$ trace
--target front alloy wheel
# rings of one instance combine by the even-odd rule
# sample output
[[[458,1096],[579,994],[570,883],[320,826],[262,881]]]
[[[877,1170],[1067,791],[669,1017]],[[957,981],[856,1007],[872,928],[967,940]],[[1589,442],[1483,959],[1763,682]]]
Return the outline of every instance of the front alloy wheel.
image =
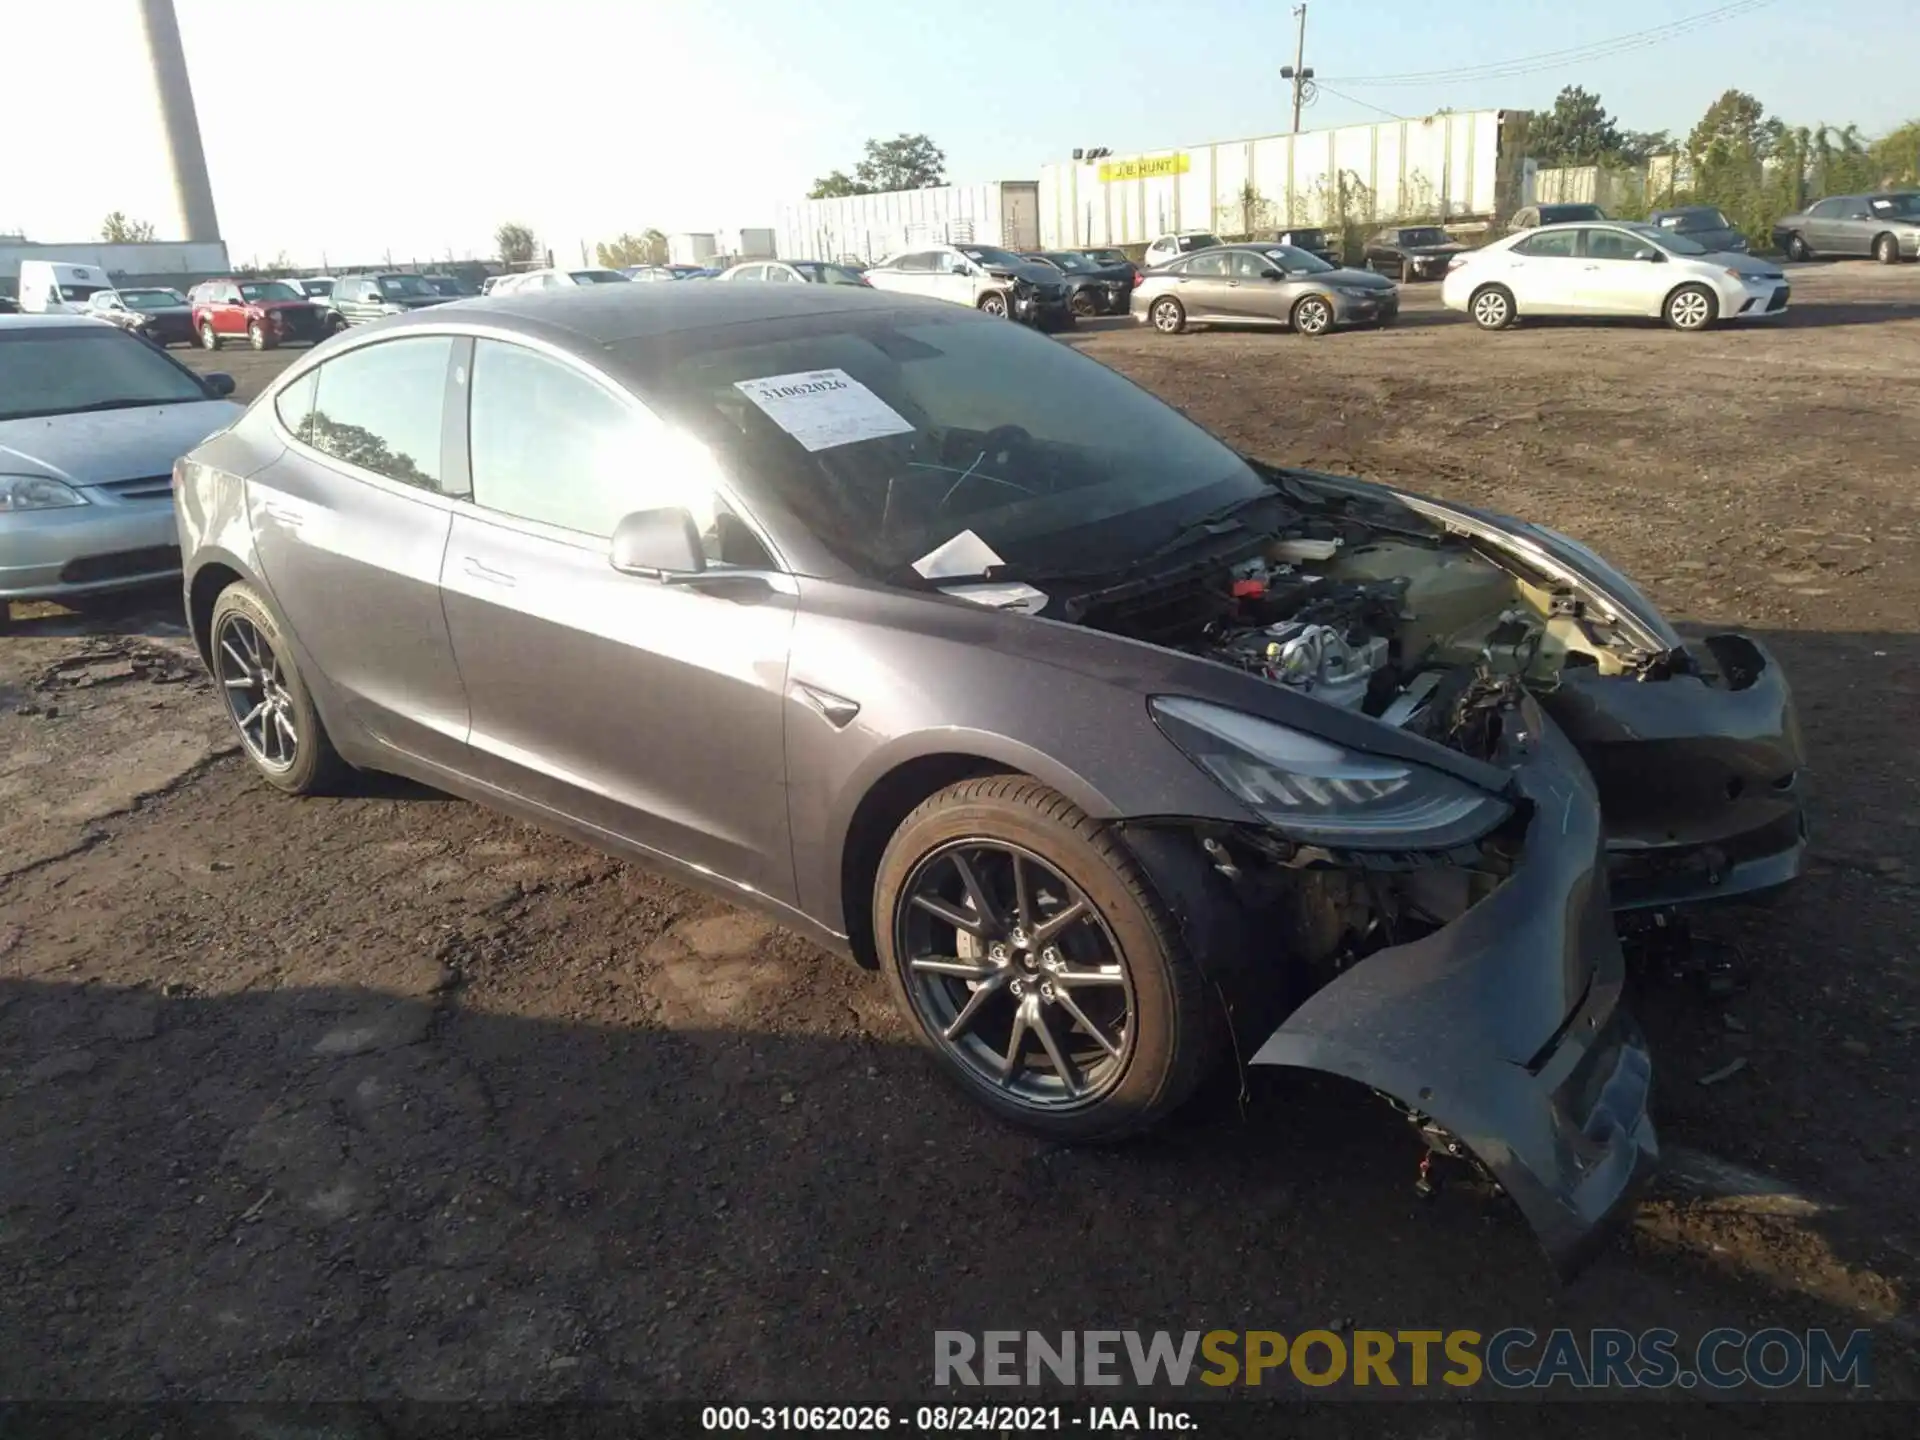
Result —
[[[1003,292],[994,291],[984,295],[977,306],[982,312],[992,316],[1003,318],[1007,316],[1009,310],[1007,298]]]
[[[1297,333],[1310,338],[1321,336],[1333,327],[1334,319],[1332,305],[1323,297],[1309,295],[1296,305],[1293,316],[1293,328]]]
[[[1684,331],[1698,331],[1707,328],[1713,322],[1716,307],[1712,295],[1702,287],[1686,286],[1677,291],[1668,299],[1665,317],[1674,329]]]
[[[1014,1124],[1059,1141],[1108,1141],[1146,1129],[1188,1097],[1220,1052],[1219,1001],[1127,845],[1112,828],[1096,823],[1055,791],[1024,776],[991,776],[957,783],[929,798],[902,822],[881,859],[874,885],[874,937],[880,963],[896,1000],[943,1071],[979,1103]]]

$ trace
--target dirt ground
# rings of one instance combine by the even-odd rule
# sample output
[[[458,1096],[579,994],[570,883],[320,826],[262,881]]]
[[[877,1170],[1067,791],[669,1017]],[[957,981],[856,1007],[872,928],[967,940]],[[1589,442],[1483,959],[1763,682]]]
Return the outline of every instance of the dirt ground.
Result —
[[[1878,1392],[1920,1395],[1912,1306],[1920,1284],[1920,746],[1920,267],[1799,267],[1786,322],[1686,336],[1643,325],[1542,324],[1482,335],[1417,286],[1396,329],[1306,341],[1279,334],[1152,335],[1122,320],[1084,326],[1072,340],[1253,453],[1521,512],[1595,544],[1687,625],[1749,627],[1776,649],[1794,681],[1811,754],[1813,873],[1771,908],[1707,914],[1695,928],[1735,965],[1731,995],[1649,972],[1634,1002],[1656,1041],[1659,1121],[1673,1168],[1628,1232],[1572,1287],[1557,1289],[1515,1214],[1465,1186],[1415,1200],[1413,1140],[1376,1101],[1301,1077],[1219,1088],[1162,1135],[1120,1150],[1060,1152],[1000,1129],[939,1083],[890,1011],[880,982],[718,901],[416,786],[374,779],[347,800],[292,802],[250,778],[187,644],[172,594],[22,613],[0,646],[0,1388],[6,1398],[836,1398],[925,1395],[936,1329],[1627,1327],[1873,1327]],[[241,352],[191,358],[256,390],[285,358]]]

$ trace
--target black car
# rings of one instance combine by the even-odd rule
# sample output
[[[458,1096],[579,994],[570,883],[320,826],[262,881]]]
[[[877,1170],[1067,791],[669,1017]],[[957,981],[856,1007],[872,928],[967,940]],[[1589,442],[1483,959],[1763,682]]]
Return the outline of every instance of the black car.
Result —
[[[1390,274],[1403,281],[1440,279],[1445,275],[1452,258],[1469,248],[1451,239],[1441,226],[1427,225],[1392,227],[1377,232],[1366,244],[1364,258],[1366,269]]]
[[[1340,267],[1343,262],[1337,243],[1330,241],[1324,228],[1312,227],[1277,231],[1273,238],[1275,243],[1305,251],[1330,265]]]
[[[447,274],[433,274],[422,277],[426,283],[435,293],[449,299],[466,298],[476,296],[479,292],[477,288],[460,276]]]
[[[1648,215],[1648,224],[1680,234],[1714,252],[1746,254],[1749,249],[1749,241],[1717,207],[1703,205],[1693,205],[1654,210]]]
[[[1082,253],[1059,251],[1023,252],[1022,258],[1052,267],[1062,273],[1068,288],[1069,305],[1074,315],[1083,317],[1127,313],[1138,269],[1129,264],[1102,266]]]

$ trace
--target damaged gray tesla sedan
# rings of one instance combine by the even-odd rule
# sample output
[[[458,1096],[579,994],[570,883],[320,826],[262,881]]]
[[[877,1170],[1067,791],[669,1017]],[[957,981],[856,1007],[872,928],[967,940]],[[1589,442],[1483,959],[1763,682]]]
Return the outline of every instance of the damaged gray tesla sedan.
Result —
[[[348,766],[399,772],[708,884],[879,970],[941,1069],[991,1112],[1059,1141],[1113,1139],[1159,1122],[1230,1056],[1333,1073],[1378,1090],[1435,1151],[1474,1156],[1517,1203],[1563,1272],[1578,1264],[1654,1163],[1650,1056],[1624,1006],[1615,909],[1753,892],[1790,880],[1802,862],[1798,735],[1781,669],[1757,642],[1731,634],[1685,643],[1627,580],[1578,543],[1520,521],[1244,458],[1117,374],[1053,341],[957,307],[842,287],[622,287],[477,300],[378,323],[297,360],[240,422],[181,461],[176,476],[191,625],[255,767],[270,783],[299,794],[338,784]]]

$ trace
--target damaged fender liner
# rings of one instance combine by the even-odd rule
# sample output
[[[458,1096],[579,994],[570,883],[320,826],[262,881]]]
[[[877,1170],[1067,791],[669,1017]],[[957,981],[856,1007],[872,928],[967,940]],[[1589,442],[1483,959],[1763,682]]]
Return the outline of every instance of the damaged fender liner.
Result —
[[[1396,1102],[1429,1132],[1435,1125],[1463,1143],[1515,1201],[1563,1281],[1584,1267],[1626,1213],[1658,1162],[1657,1140],[1648,1112],[1653,1068],[1647,1044],[1621,1001],[1625,968],[1609,902],[1601,819],[1591,778],[1566,736],[1530,705],[1529,722],[1511,750],[1517,784],[1533,807],[1523,849],[1507,879],[1476,904],[1423,938],[1373,951],[1300,1002],[1257,1048],[1249,1063],[1317,1070],[1361,1083]],[[1175,907],[1210,968],[1236,970],[1241,982],[1264,970],[1268,989],[1290,988],[1289,956],[1275,953],[1271,936],[1250,933],[1178,881]],[[1172,836],[1130,835],[1157,878],[1167,874],[1165,845]]]

